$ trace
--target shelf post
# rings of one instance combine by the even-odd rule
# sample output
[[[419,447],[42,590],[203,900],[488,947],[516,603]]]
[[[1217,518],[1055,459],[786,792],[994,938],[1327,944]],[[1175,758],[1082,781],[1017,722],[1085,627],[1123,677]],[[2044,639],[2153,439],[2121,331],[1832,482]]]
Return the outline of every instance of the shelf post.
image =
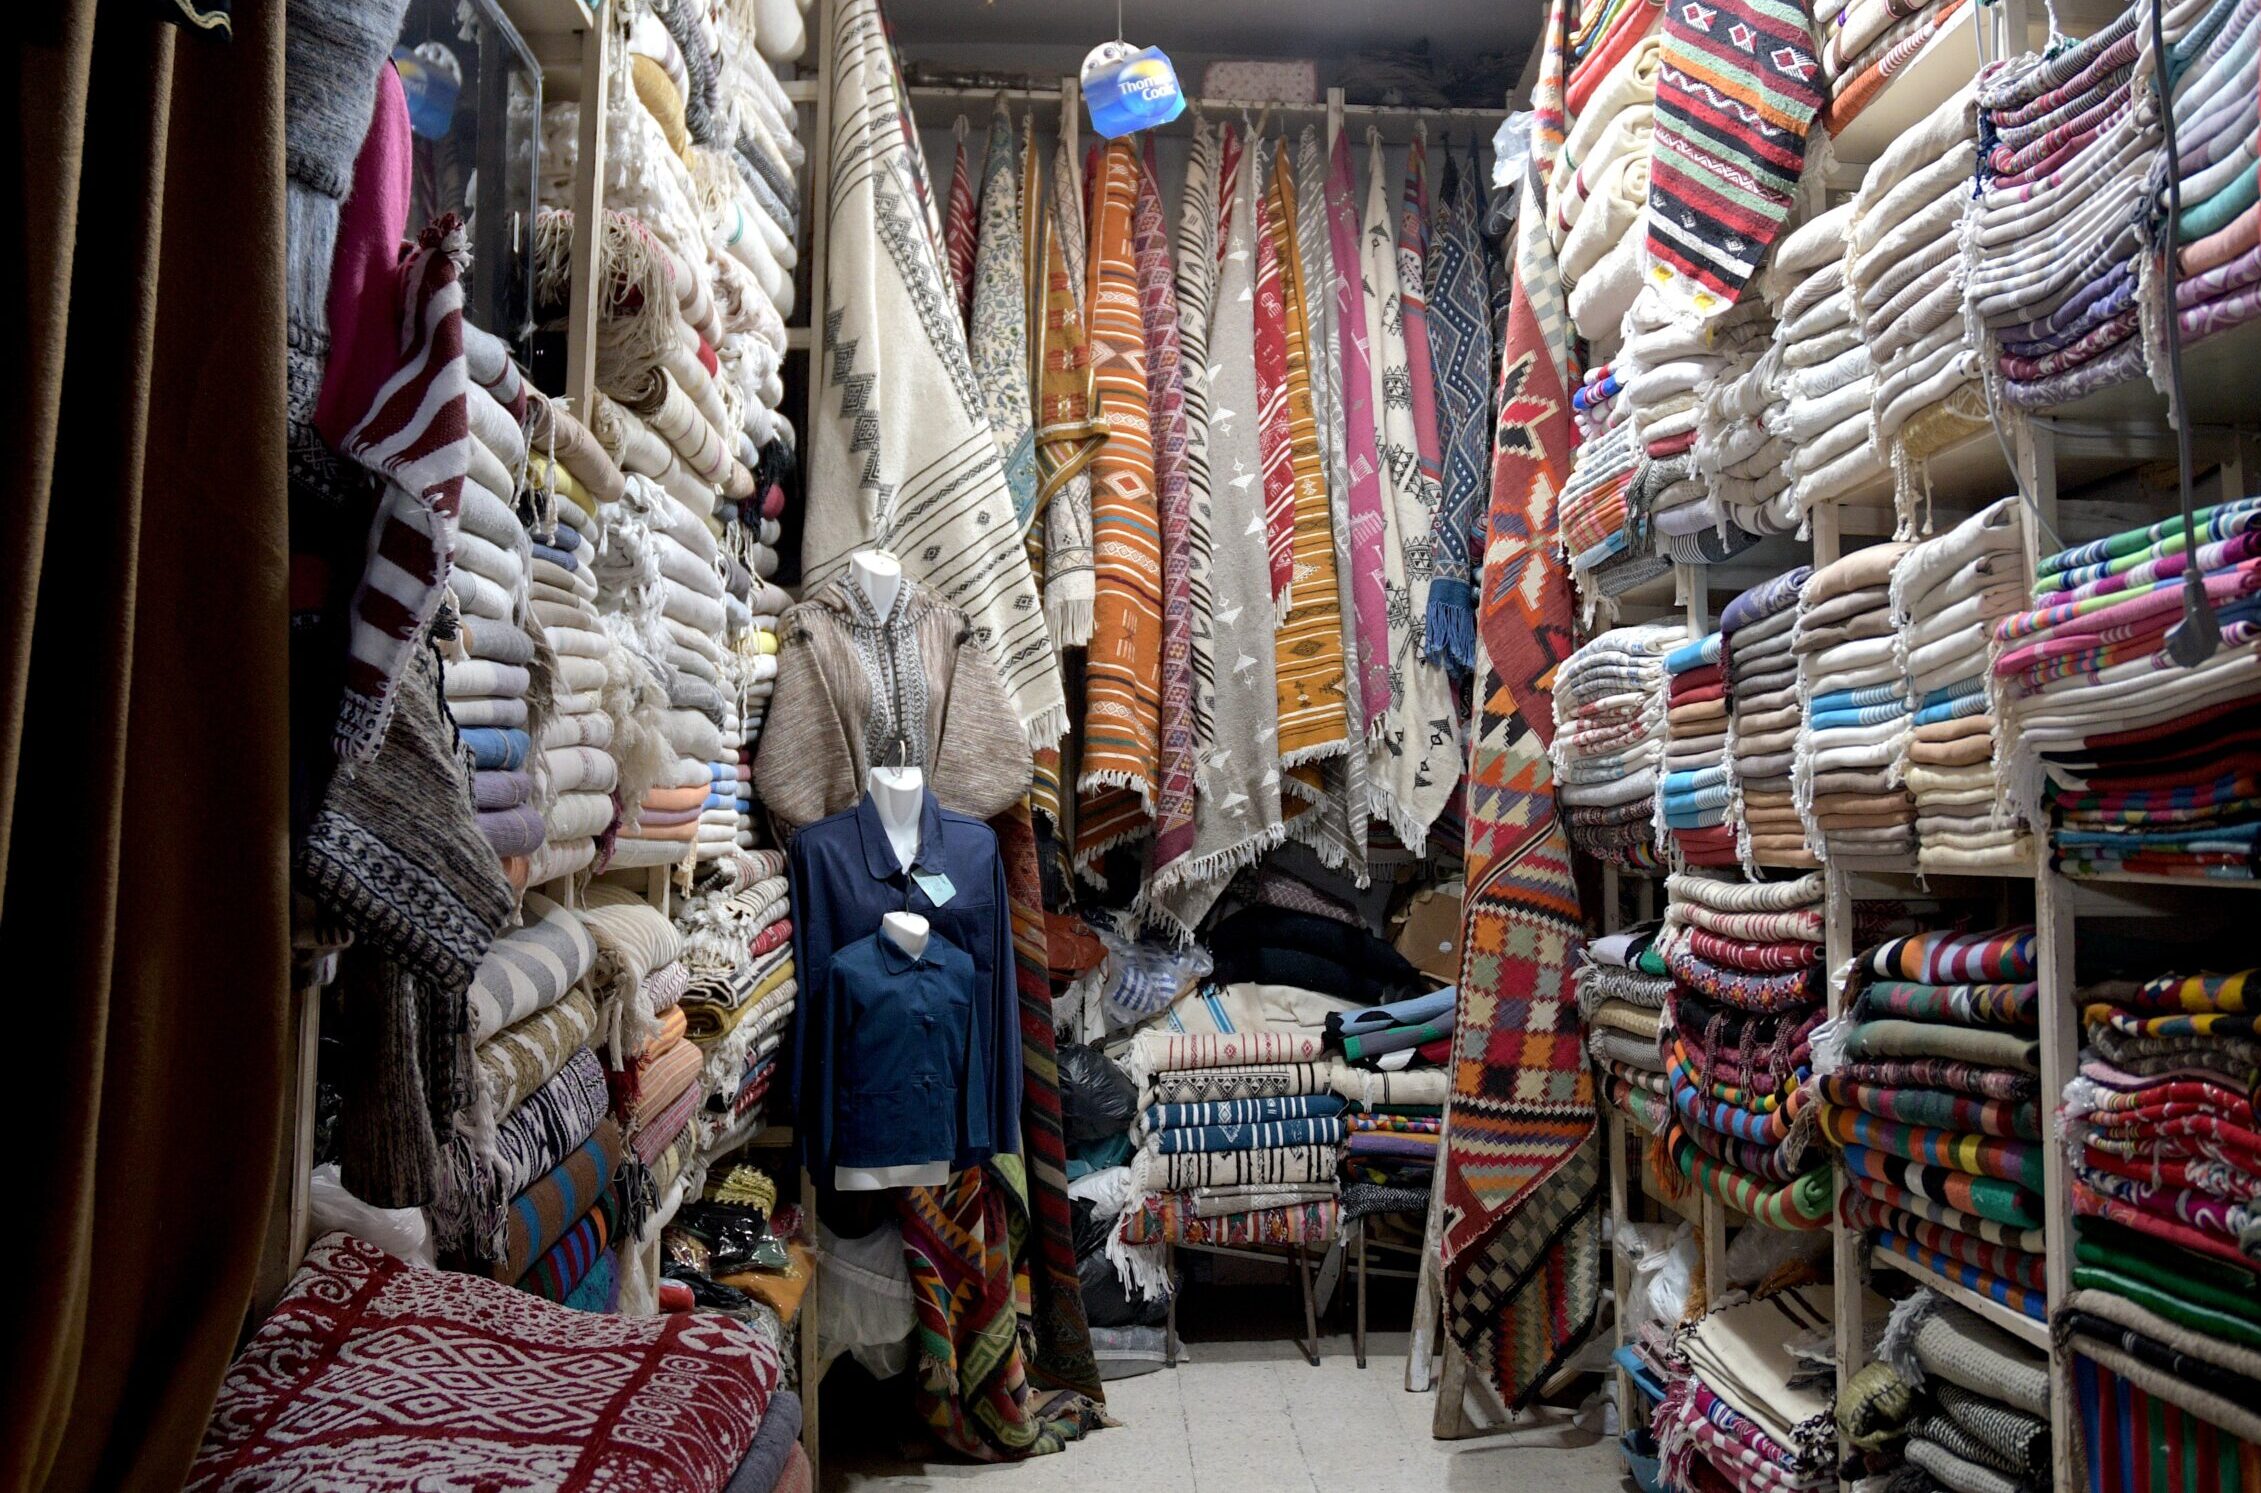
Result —
[[[596,388],[595,355],[602,281],[600,261],[604,204],[606,122],[611,68],[612,15],[609,0],[592,0],[590,24],[583,34],[579,86],[578,153],[573,193],[574,218],[568,316],[566,391],[576,418],[589,421]]]

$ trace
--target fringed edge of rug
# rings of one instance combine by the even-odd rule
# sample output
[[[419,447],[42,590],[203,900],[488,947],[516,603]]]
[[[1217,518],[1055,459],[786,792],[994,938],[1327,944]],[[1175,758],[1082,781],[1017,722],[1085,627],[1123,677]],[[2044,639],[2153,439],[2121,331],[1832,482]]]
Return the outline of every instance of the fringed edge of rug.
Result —
[[[1282,753],[1278,760],[1282,771],[1318,764],[1346,754],[1350,743],[1347,714],[1345,720],[1345,733],[1341,738]],[[1318,803],[1319,798],[1306,798],[1305,802]],[[1283,782],[1283,792],[1287,785]]]
[[[1228,879],[1239,871],[1255,865],[1266,854],[1287,842],[1287,824],[1283,821],[1267,825],[1252,836],[1226,848],[1199,857],[1185,856],[1155,871],[1132,904],[1132,912],[1142,923],[1167,932],[1183,946],[1194,942],[1195,925],[1188,924],[1159,900],[1167,894],[1187,885],[1200,885]]]
[[[1045,707],[1034,716],[1022,722],[1024,732],[1032,750],[1037,752],[1054,751],[1070,729],[1069,711],[1064,700],[1060,703]],[[1141,791],[1142,801],[1150,800],[1150,792]]]

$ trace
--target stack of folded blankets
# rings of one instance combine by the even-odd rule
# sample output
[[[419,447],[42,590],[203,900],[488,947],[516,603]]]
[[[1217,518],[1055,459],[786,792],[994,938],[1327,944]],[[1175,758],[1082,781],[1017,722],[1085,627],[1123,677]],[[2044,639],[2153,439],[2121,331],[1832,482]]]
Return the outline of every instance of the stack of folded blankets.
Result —
[[[1654,822],[1665,751],[1665,657],[1686,638],[1680,626],[1640,626],[1609,630],[1578,649],[1558,668],[1553,695],[1556,729],[1549,751],[1568,836],[1575,847],[1603,862],[1638,870],[1655,870],[1660,864]]]
[[[2017,808],[2050,811],[2055,864],[2070,874],[2136,873],[2236,880],[2253,879],[2261,849],[2261,729],[2254,726],[2251,702],[2261,691],[2261,538],[2261,499],[2247,498],[2195,514],[2196,533],[2185,534],[2180,517],[2050,555],[2038,564],[2033,608],[1996,622],[1995,693],[2006,724],[2011,798]],[[2220,622],[2221,645],[2207,661],[2186,670],[2170,660],[2165,637],[2181,619],[2183,572],[2196,564]]]
[[[1330,1081],[1339,1066],[1327,1060],[1322,1035],[1308,1030],[1246,1029],[1227,1034],[1148,1031],[1134,1039],[1129,1067],[1142,1089],[1142,1134],[1130,1167],[1130,1202],[1117,1221],[1107,1252],[1127,1283],[1148,1296],[1166,1290],[1165,1246],[1180,1243],[1270,1247],[1325,1246],[1337,1233],[1340,1170],[1348,1104]]]
[[[1849,202],[1808,221],[1781,242],[1765,285],[1776,315],[1773,401],[1765,417],[1767,427],[1781,443],[1787,485],[1773,509],[1776,520],[1802,526],[1818,503],[1836,500],[1883,477],[1889,469],[1881,448],[1871,439],[1870,403],[1875,390],[1875,369],[1868,340],[1856,319],[1843,250],[1854,207]]]
[[[1723,560],[1757,539],[1730,521],[1700,467],[1696,450],[1701,390],[1735,378],[1740,364],[1761,354],[1771,339],[1771,324],[1762,299],[1754,297],[1693,327],[1669,311],[1653,286],[1638,299],[1625,318],[1626,340],[1613,364],[1618,371],[1634,443],[1642,459],[1629,499],[1640,545],[1682,563],[1705,564]]]
[[[2047,1355],[1928,1288],[1905,1299],[1894,1308],[1878,1348],[1879,1358],[1906,1385],[1905,1437],[1899,1448],[1904,1465],[1887,1486],[1958,1489],[2047,1488],[2053,1476]],[[2101,1464],[2092,1464],[2104,1487],[2139,1486],[2119,1483]]]
[[[1775,320],[1767,340],[1739,340],[1731,364],[1700,389],[1697,463],[1720,510],[1740,528],[1759,535],[1795,533],[1803,522],[1793,492],[1795,446],[1779,432],[1788,414],[1782,326]],[[1771,287],[1830,262],[1840,262],[1841,241],[1803,230],[1782,241],[1762,286]],[[1774,295],[1764,298],[1771,318],[1779,314]]]
[[[1793,1287],[1709,1311],[1677,1334],[1672,1345],[1669,1389],[1653,1418],[1666,1486],[1703,1493],[1758,1489],[1774,1493],[1812,1493],[1837,1487],[1838,1466],[1830,1344],[1836,1305],[1831,1287],[1826,1283]]]
[[[1643,208],[1647,200],[1661,39],[1652,33],[1662,7],[1641,2],[1597,8],[1613,38],[1578,67],[1585,86],[1565,89],[1565,102],[1570,124],[1547,189],[1544,212],[1557,252],[1567,307],[1580,333],[1597,347],[1615,341],[1623,316],[1642,289]]]
[[[692,980],[683,998],[689,1037],[704,1054],[704,1106],[697,1120],[700,1148],[712,1159],[764,1125],[768,1098],[795,1005],[797,985],[792,955],[789,889],[782,852],[738,850],[715,861],[681,916]]]
[[[460,1184],[460,1192],[444,1186],[434,1217],[442,1248],[465,1265],[563,1302],[595,1272],[596,1309],[609,1309],[618,1278],[598,1261],[634,1188],[617,1186],[627,1154],[621,1129],[609,1113],[605,1068],[593,1047],[598,1038],[598,1008],[588,984],[597,954],[582,917],[531,892],[525,899],[526,927],[497,941],[474,984],[469,1011],[479,1073],[471,1126],[449,1142],[442,1173]]]
[[[1968,86],[1894,141],[1866,172],[1846,224],[1846,274],[1853,312],[1874,364],[1870,437],[1891,466],[1902,520],[1910,519],[1923,486],[1920,469],[1930,457],[1990,428],[1979,357],[1965,319],[1963,232],[1977,152],[1976,109]],[[2060,253],[2062,246],[2045,239],[2047,253]]]
[[[1901,664],[1890,599],[1891,574],[1910,546],[1894,542],[1862,548],[1813,573],[1802,589],[1792,646],[1799,660],[1799,690],[1806,709],[1805,727],[1798,741],[1793,777],[1812,840],[1827,858],[1905,857],[1914,851],[1914,801],[1901,780],[1902,740],[1910,729],[1908,683]]]
[[[680,1002],[689,974],[682,964],[683,940],[675,924],[633,891],[600,882],[587,887],[581,915],[597,948],[588,983],[598,1003],[598,1032],[607,1052],[612,1111],[623,1135],[633,1193],[613,1235],[631,1300],[648,1301],[658,1286],[657,1229],[651,1222],[657,1205],[674,1194],[691,1151],[683,1137],[699,1100],[700,1055],[684,1039]]]
[[[1759,883],[1684,871],[1669,877],[1667,921],[1656,944],[1674,981],[1663,1034],[1673,1113],[1664,1148],[1681,1177],[1767,1228],[1822,1229],[1830,1222],[1833,1174],[1816,1128],[1811,1080],[1814,1031],[1824,1017],[1822,877],[1814,872],[1790,881]]]
[[[779,587],[766,579],[755,581],[749,600],[750,620],[747,630],[733,641],[740,660],[741,717],[744,736],[740,765],[749,765],[775,686],[779,640],[778,628],[782,612],[791,605],[791,598]],[[750,780],[750,770],[741,776]]]
[[[2037,1081],[2039,1002],[2032,928],[2017,927],[1982,933],[1923,933],[1888,940],[1858,956],[1840,1062],[1820,1079],[1825,1132],[1843,1152],[1849,1185],[1842,1202],[1842,1219],[1882,1250],[2041,1322],[2046,1319],[2042,1224],[2042,1120]]]
[[[1561,538],[1573,578],[1592,612],[1599,598],[1613,594],[1612,581],[1626,569],[1630,543],[1628,497],[1639,462],[1629,423],[1623,419],[1613,374],[1605,364],[1572,395],[1588,431],[1574,455],[1572,472],[1560,500]],[[1634,565],[1644,579],[1654,568]]]
[[[2180,170],[2180,216],[2170,230],[2165,221],[2167,160],[2164,148],[2152,156],[2148,197],[2156,216],[2146,224],[2152,244],[2173,245],[2177,259],[2176,309],[2186,346],[2261,315],[2261,204],[2257,204],[2256,154],[2255,16],[2251,7],[2215,0],[2179,38],[2170,30],[2170,68]],[[2149,360],[2153,379],[2164,393],[2170,384],[2162,328],[2153,325]],[[2164,298],[2163,282],[2146,286],[2155,303]],[[2149,263],[2145,268],[2155,282],[2163,279]]]
[[[2079,1075],[2065,1090],[2065,1113],[2074,1169],[2075,1245],[2071,1292],[2055,1320],[2069,1347],[2090,1465],[2108,1465],[2112,1446],[2181,1446],[2201,1478],[2184,1486],[2254,1487],[2261,1482],[2261,1279],[2251,1209],[2261,1171],[2261,1130],[2251,1100],[2261,1076],[2261,1046],[2256,1045],[2255,972],[2175,977],[2084,993],[2087,1043]]]
[[[1448,988],[1355,1011],[1333,1013],[1326,1019],[1326,1046],[1356,1073],[1403,1075],[1405,1090],[1394,1097],[1363,1096],[1345,1117],[1347,1127],[1341,1169],[1341,1210],[1344,1223],[1389,1213],[1400,1218],[1425,1215],[1442,1135],[1442,1093],[1414,1095],[1410,1087],[1429,1074],[1441,1090],[1455,1030],[1457,990]]]
[[[1670,1090],[1660,1038],[1665,1008],[1674,988],[1669,969],[1656,944],[1657,928],[1654,924],[1589,940],[1572,975],[1576,998],[1587,1029],[1588,1048],[1610,1102],[1652,1135],[1665,1133],[1671,1113]]]
[[[1951,26],[1972,0],[1852,0],[1820,27],[1819,60],[1831,97],[1816,124],[1830,135],[1839,136],[1943,30]]]
[[[2050,406],[2140,375],[2145,359],[2138,304],[2146,193],[2160,140],[2146,10],[2132,4],[2107,27],[2048,56],[2025,54],[1989,72],[1978,93],[1979,121],[1987,148],[1977,164],[1978,189],[1971,210],[1968,298],[1972,317],[1984,327],[2001,402],[2016,407]],[[2171,39],[2205,6],[2184,0],[2165,21]],[[2239,81],[2250,97],[2250,58]]]
[[[1668,677],[1667,724],[1661,784],[1657,799],[1658,822],[1671,836],[1678,861],[1691,866],[1730,867],[1738,864],[1737,830],[1728,820],[1734,792],[1729,729],[1730,698],[1721,653],[1721,634],[1716,632],[1677,647],[1664,661]]]
[[[1990,659],[1995,621],[2020,609],[2026,592],[2023,507],[2015,496],[1994,503],[1937,538],[1916,545],[1896,567],[1892,579],[1892,601],[1914,718],[1904,742],[1903,780],[1915,800],[1919,869],[1946,872],[2016,868],[2030,864],[2031,841],[2020,819],[2004,810],[2002,787],[1995,765]]]
[[[1766,581],[1735,598],[1721,614],[1722,660],[1728,684],[1736,810],[1732,818],[1740,854],[1749,866],[1807,870],[1817,865],[1796,806],[1792,774],[1805,713],[1799,699],[1797,658],[1792,645],[1800,594],[1812,571],[1802,566]]]

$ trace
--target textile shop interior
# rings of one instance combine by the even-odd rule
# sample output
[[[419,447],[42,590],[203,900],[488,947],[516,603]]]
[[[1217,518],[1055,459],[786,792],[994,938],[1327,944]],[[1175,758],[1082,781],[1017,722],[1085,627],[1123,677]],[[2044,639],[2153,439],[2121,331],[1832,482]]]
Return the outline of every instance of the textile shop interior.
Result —
[[[778,1490],[914,1487],[997,1463],[1026,1488],[1172,1475],[1195,1487],[1462,1486],[1951,1493],[2261,1488],[2261,1010],[2248,911],[2261,868],[2261,0],[1557,0],[1249,5],[956,0],[188,0],[128,29],[190,126],[225,93],[280,174],[285,357],[264,542],[287,561],[288,653],[245,668],[290,707],[271,744],[290,854],[237,915],[291,954],[238,1032],[276,1058],[243,1083],[257,1216],[156,1193],[141,1222],[210,1234],[199,1358],[76,1286],[11,1371],[85,1413],[159,1363],[188,1406],[95,1452],[35,1436],[25,1487]],[[147,1122],[100,1074],[117,1016],[76,1114],[103,1133]],[[151,1013],[211,1022],[220,1005],[158,979]],[[100,1148],[68,1184],[95,1199],[132,1181]],[[137,455],[210,460],[161,420]]]

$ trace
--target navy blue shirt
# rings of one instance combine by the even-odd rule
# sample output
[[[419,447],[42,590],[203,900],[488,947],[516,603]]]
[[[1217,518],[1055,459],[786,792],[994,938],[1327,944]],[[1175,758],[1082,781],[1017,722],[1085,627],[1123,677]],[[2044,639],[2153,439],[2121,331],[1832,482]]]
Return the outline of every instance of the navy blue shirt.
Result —
[[[982,1113],[985,1125],[961,1124],[952,1169],[967,1170],[994,1154],[1018,1150],[1022,1078],[1016,976],[1003,865],[994,832],[981,820],[943,809],[929,790],[924,795],[912,876],[900,866],[872,799],[809,824],[792,837],[789,862],[796,975],[806,1003],[797,1014],[793,1064],[793,1090],[806,1163],[816,1176],[828,1178],[837,1159],[827,1152],[839,1089],[871,1093],[906,1087],[917,1074],[891,1066],[900,1054],[856,1052],[859,1065],[869,1056],[878,1066],[851,1074],[835,1071],[843,1053],[831,1036],[850,1018],[832,1005],[831,966],[842,949],[877,933],[884,913],[909,910],[928,918],[933,936],[963,952],[972,963],[973,985],[967,1015],[967,1044],[982,1050],[983,1062],[965,1070],[969,1085],[979,1072],[980,1090],[969,1089],[957,1114]],[[847,1160],[848,1165],[910,1164]]]
[[[985,1045],[975,1039],[976,975],[970,956],[940,937],[931,937],[920,956],[909,955],[882,932],[847,945],[835,952],[805,1039],[830,1053],[804,1111],[811,1166],[877,1168],[947,1161],[959,1170],[994,1151]]]

